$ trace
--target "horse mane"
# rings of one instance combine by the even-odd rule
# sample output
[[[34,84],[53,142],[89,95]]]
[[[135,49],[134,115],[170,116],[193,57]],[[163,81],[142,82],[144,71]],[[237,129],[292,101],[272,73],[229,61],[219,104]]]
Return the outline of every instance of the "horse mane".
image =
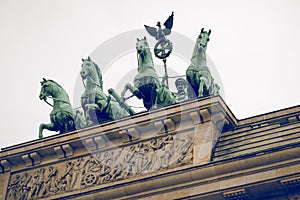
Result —
[[[198,38],[200,37],[197,37],[194,48],[192,56],[192,59],[198,52]]]
[[[69,97],[67,93],[63,87],[55,81],[50,79],[46,80],[49,81],[55,84],[64,92],[68,99],[69,101]]]
[[[55,84],[60,87],[60,88],[64,90],[62,86],[55,81],[50,79],[46,80],[49,81]]]
[[[96,63],[94,61],[93,63],[95,67],[96,72],[99,80],[99,84],[102,91],[103,89],[103,83],[102,74],[100,69]]]
[[[149,53],[148,57],[149,57],[151,63],[150,63],[152,67],[154,65],[151,53],[150,48],[146,39],[143,38],[143,39],[138,40],[138,43],[142,42],[145,43],[146,49],[146,51],[149,51],[146,53]],[[141,59],[141,57],[140,59],[138,55],[138,60]]]

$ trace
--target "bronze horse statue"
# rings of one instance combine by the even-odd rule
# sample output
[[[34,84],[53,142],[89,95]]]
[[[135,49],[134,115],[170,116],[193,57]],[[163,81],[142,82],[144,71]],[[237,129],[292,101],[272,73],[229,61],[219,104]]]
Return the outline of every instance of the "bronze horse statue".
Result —
[[[205,32],[203,27],[200,34],[198,37],[194,48],[193,55],[191,59],[191,63],[189,67],[187,68],[186,73],[186,78],[189,84],[188,90],[188,94],[190,99],[195,98],[211,95],[217,95],[219,90],[220,89],[218,85],[214,83],[214,80],[207,65],[206,58],[206,53],[207,45],[209,41],[209,37],[211,33],[211,30]]]
[[[153,61],[150,49],[147,42],[146,37],[142,39],[137,39],[136,48],[137,52],[138,66],[138,73],[135,77],[133,86],[129,83],[126,84],[121,94],[121,98],[124,103],[125,99],[125,95],[128,90],[134,95],[138,98],[143,100],[144,107],[148,110],[162,106],[166,106],[177,102],[176,101],[174,94],[163,84],[159,82],[159,79],[154,67]]]
[[[85,90],[81,97],[81,104],[84,111],[85,117],[87,121],[87,125],[92,125],[101,123],[123,117],[130,114],[118,104],[111,96],[107,96],[103,91],[103,85],[102,74],[98,65],[94,62],[89,57],[86,59],[82,59],[83,62],[81,66],[82,68],[80,73],[84,84]]]
[[[46,80],[45,77],[41,83],[41,90],[39,96],[40,99],[45,101],[48,104],[53,107],[53,109],[50,114],[50,119],[51,123],[47,124],[40,124],[39,129],[39,138],[43,138],[43,130],[46,129],[52,131],[58,131],[62,133],[73,131],[77,128],[81,128],[85,126],[85,118],[80,117],[79,113],[74,110],[71,105],[68,94],[66,92],[58,83],[52,80]],[[53,99],[53,105],[48,102],[47,97]]]

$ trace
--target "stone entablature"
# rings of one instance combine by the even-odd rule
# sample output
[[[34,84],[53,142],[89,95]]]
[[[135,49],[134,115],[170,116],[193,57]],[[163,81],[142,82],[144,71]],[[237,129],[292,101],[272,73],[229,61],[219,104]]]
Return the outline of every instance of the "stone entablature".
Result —
[[[49,197],[54,198],[58,195],[65,195],[69,192],[85,189],[91,190],[105,184],[141,176],[145,177],[149,174],[162,173],[167,170],[174,169],[181,166],[208,163],[210,160],[212,149],[219,135],[224,122],[234,120],[229,118],[225,120],[226,112],[226,106],[220,97],[205,98],[200,101],[196,100],[182,103],[151,111],[137,114],[131,117],[124,118],[96,126],[61,135],[57,135],[6,148],[1,151],[1,168],[3,175],[1,180],[5,182],[6,187],[0,188],[3,192],[3,198],[10,199],[31,199]]]
[[[220,97],[215,97],[189,101],[148,112],[138,114],[96,126],[61,135],[57,135],[5,148],[0,153],[0,188],[0,199],[111,199],[115,198],[162,199],[187,198],[192,199],[260,199],[267,193],[274,190],[279,199],[295,199],[299,194],[294,190],[299,186],[300,162],[300,145],[294,143],[275,149],[266,149],[262,152],[232,157],[215,159],[213,152],[216,142],[226,141],[226,137],[239,137],[239,133],[247,137],[258,132],[270,134],[269,127],[273,131],[282,130],[290,126],[297,127],[299,123],[300,107],[295,107],[243,120],[237,120]]]

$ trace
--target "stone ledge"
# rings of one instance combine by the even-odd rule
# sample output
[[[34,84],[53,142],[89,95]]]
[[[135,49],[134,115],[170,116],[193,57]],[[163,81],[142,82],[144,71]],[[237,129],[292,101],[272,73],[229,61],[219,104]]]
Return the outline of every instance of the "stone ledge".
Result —
[[[283,109],[262,114],[244,119],[239,121],[237,125],[239,126],[243,126],[257,123],[261,124],[270,122],[279,121],[282,119],[286,119],[286,120],[290,119],[293,121],[294,121],[294,117],[299,116],[300,110],[300,106],[294,106],[292,107]]]

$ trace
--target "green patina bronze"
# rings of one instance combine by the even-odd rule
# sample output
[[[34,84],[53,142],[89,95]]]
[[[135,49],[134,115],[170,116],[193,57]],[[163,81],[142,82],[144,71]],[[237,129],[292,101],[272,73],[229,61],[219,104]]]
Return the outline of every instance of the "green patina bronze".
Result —
[[[85,126],[85,119],[79,116],[80,112],[81,111],[75,112],[70,103],[68,95],[66,92],[59,84],[52,80],[43,79],[41,82],[41,90],[39,96],[40,99],[45,101],[48,104],[54,108],[50,114],[50,119],[51,123],[47,124],[40,124],[39,131],[39,138],[43,138],[43,130],[46,129],[52,131],[58,131],[62,133],[75,130],[77,128],[81,128]],[[53,99],[53,105],[48,102],[47,97]]]
[[[175,97],[171,91],[163,84],[159,82],[158,76],[155,70],[151,53],[145,36],[143,39],[137,39],[136,47],[137,51],[138,63],[138,73],[134,79],[134,87],[129,83],[126,84],[121,94],[121,98],[124,103],[125,99],[125,95],[128,89],[132,94],[139,98],[143,100],[144,106],[148,111],[152,108],[156,108],[162,106],[166,106],[171,104],[176,103]]]
[[[154,55],[160,59],[166,59],[171,53],[173,48],[172,44],[165,36],[169,35],[173,26],[174,12],[172,12],[172,13],[165,22],[164,24],[165,28],[163,29],[161,28],[161,24],[162,23],[158,22],[157,23],[158,30],[157,28],[145,25],[144,26],[147,32],[157,40],[157,42],[154,48]]]
[[[191,63],[187,70],[186,71],[186,77],[189,84],[188,90],[188,94],[190,99],[200,97],[212,95],[217,95],[219,92],[220,87],[216,84],[215,85],[214,80],[207,65],[206,58],[206,54],[207,44],[209,40],[209,37],[211,33],[211,29],[207,32],[202,28],[201,32],[197,39],[194,49],[192,58],[191,59]]]
[[[84,84],[85,90],[81,97],[81,104],[84,111],[85,116],[88,126],[101,123],[123,117],[130,114],[118,104],[111,96],[107,96],[103,91],[103,87],[102,74],[99,67],[89,57],[86,59],[82,59],[83,63],[82,64],[82,68],[80,73]]]
[[[154,67],[152,56],[145,36],[143,39],[137,39],[136,47],[138,63],[138,73],[135,77],[133,86],[129,83],[126,84],[120,97],[113,88],[108,91],[110,95],[106,95],[103,91],[103,83],[101,69],[89,58],[83,60],[81,74],[85,90],[81,97],[81,103],[83,111],[73,109],[70,103],[69,98],[65,90],[58,84],[55,81],[43,79],[41,83],[42,88],[39,97],[53,107],[50,117],[51,123],[47,124],[41,124],[39,130],[39,138],[43,138],[43,130],[46,129],[63,133],[88,126],[105,122],[126,116],[135,114],[134,110],[127,105],[125,101],[132,96],[125,98],[125,95],[128,89],[136,97],[143,100],[144,107],[148,110],[169,105],[190,99],[211,95],[218,95],[220,87],[216,84],[207,65],[206,58],[206,51],[211,31],[205,32],[203,28],[197,39],[191,60],[191,64],[186,71],[186,79],[180,78],[176,80],[177,93],[171,92],[168,87],[168,76],[166,68],[166,59],[170,54],[172,50],[172,46],[169,40],[165,36],[170,34],[173,23],[173,12],[164,24],[165,28],[163,30],[159,22],[157,25],[158,29],[144,25],[149,34],[155,37],[158,42],[154,50],[156,56],[164,61],[165,73],[161,83]],[[53,99],[53,106],[48,102],[47,98]],[[156,47],[160,45],[167,49],[160,49]],[[170,47],[169,52],[165,52]],[[171,46],[167,45],[169,42]]]
[[[173,26],[174,12],[172,12],[172,13],[165,22],[164,24],[165,28],[163,29],[160,22],[157,22],[157,25],[158,29],[150,26],[144,25],[147,32],[157,40],[157,42],[154,47],[154,53],[156,57],[163,60],[165,72],[164,78],[165,78],[167,88],[169,88],[168,75],[166,63],[167,61],[167,57],[169,57],[173,49],[173,45],[172,45],[171,41],[166,38],[167,35],[171,34],[171,30]]]

